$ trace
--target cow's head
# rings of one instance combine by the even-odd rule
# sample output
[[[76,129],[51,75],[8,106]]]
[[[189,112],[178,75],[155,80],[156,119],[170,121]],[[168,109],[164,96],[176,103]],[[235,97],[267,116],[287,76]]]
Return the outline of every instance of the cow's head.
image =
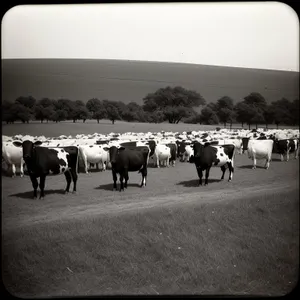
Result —
[[[201,143],[197,142],[193,142],[191,145],[192,149],[193,147],[193,152],[194,152],[192,156],[191,154],[189,161],[190,163],[194,163],[195,161],[201,157],[201,153],[202,153],[204,147]]]
[[[117,159],[117,157],[120,152],[125,150],[125,147],[120,146],[122,147],[111,146],[109,149],[109,153],[110,161],[112,165],[116,163]],[[103,148],[105,150],[106,148],[107,147]]]
[[[23,149],[23,157],[25,161],[32,158],[33,153],[34,149],[36,146],[40,146],[42,143],[41,141],[37,141],[33,143],[32,141],[27,140],[23,142],[15,141],[14,140],[13,145],[17,147],[22,147]]]
[[[243,153],[248,149],[249,137],[244,138],[246,137],[242,138],[242,153]]]

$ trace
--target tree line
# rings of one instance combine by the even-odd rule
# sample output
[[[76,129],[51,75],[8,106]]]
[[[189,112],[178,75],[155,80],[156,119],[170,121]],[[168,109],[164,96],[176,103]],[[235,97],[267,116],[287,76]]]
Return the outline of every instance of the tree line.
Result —
[[[88,100],[85,105],[81,100],[60,99],[56,100],[45,98],[37,100],[31,96],[17,98],[14,103],[3,101],[2,106],[2,120],[9,124],[19,120],[24,123],[28,123],[32,120],[38,120],[42,122],[58,122],[66,120],[73,120],[73,122],[80,120],[84,122],[88,119],[95,119],[98,123],[102,119],[109,119],[113,124],[117,120],[123,120],[129,122],[139,122],[160,123],[165,121],[176,124],[180,122],[206,124],[216,124],[223,123],[225,128],[229,124],[231,128],[233,123],[247,124],[249,127],[253,124],[265,124],[267,128],[269,124],[283,124],[295,126],[299,124],[299,98],[292,101],[285,98],[279,99],[268,104],[262,95],[256,92],[252,92],[241,101],[235,104],[232,98],[228,96],[222,97],[215,102],[207,104],[205,99],[196,91],[186,89],[179,86],[173,87],[167,86],[145,96],[141,105],[135,102],[131,102],[127,104],[121,101],[101,100],[94,98]],[[202,106],[201,112],[197,113],[194,108]]]

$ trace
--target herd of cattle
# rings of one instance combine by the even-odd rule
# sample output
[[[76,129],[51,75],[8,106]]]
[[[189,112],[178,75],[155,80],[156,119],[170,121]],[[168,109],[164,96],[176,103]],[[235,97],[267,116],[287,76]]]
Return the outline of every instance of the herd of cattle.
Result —
[[[20,176],[23,176],[25,167],[31,180],[34,191],[34,198],[37,198],[37,188],[40,187],[40,198],[44,197],[45,180],[47,175],[65,174],[67,184],[65,192],[69,192],[71,182],[73,181],[73,192],[76,192],[78,166],[82,165],[87,174],[93,164],[105,171],[107,167],[111,168],[113,179],[113,189],[117,189],[117,173],[120,177],[120,192],[126,188],[129,177],[128,172],[138,171],[142,176],[140,187],[146,186],[148,164],[151,164],[158,168],[162,165],[169,166],[175,166],[176,161],[195,163],[200,185],[202,185],[202,174],[205,170],[205,186],[208,182],[210,167],[220,167],[222,172],[222,180],[227,168],[229,169],[229,181],[233,179],[234,167],[234,158],[236,154],[241,154],[247,151],[249,158],[253,160],[253,168],[256,168],[256,159],[266,159],[265,168],[268,169],[272,158],[272,153],[278,153],[283,161],[285,155],[288,162],[290,153],[294,153],[297,160],[299,149],[299,129],[265,130],[261,129],[245,130],[232,130],[222,129],[214,131],[166,132],[146,133],[134,133],[130,132],[122,134],[117,133],[84,135],[79,134],[74,137],[62,135],[55,138],[47,138],[43,136],[16,135],[12,137],[2,136],[2,167],[5,163],[7,168],[11,168],[13,178],[16,174],[16,166],[20,166]],[[41,178],[39,185],[37,178]]]

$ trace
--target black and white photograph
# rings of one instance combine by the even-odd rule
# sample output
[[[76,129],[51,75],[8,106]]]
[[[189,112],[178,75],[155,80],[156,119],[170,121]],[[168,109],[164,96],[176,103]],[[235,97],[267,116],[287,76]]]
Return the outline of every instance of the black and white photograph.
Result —
[[[2,282],[7,294],[20,298],[35,298],[107,296],[241,296],[285,296],[295,291],[299,278],[299,17],[293,7],[281,2],[264,1],[250,2],[242,2],[33,4],[15,5],[3,14],[1,30],[2,100],[1,106],[2,130],[1,220]]]

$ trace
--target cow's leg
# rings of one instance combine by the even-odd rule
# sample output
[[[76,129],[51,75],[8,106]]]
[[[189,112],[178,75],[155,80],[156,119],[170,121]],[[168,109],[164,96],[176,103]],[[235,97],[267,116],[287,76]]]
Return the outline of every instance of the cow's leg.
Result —
[[[125,178],[124,188],[127,188],[127,183],[129,178],[128,173],[128,169],[125,169],[124,172],[124,180]]]
[[[113,183],[114,181],[113,186],[113,190],[116,190],[117,188],[117,173],[113,170],[112,169]]]
[[[106,161],[102,161],[102,170],[105,171],[106,171]]]
[[[269,157],[267,157],[265,167],[267,170],[269,167],[271,158]]]
[[[175,167],[176,160],[173,160],[172,162],[172,166]]]
[[[119,189],[120,193],[123,189],[124,192],[124,186],[123,182],[124,176],[124,172],[123,169],[120,173],[120,191]]]
[[[199,185],[202,185],[202,176],[203,176],[201,167],[196,167],[199,179]]]
[[[160,168],[160,163],[158,155],[156,157],[156,164],[157,168]]]
[[[35,199],[37,198],[37,194],[38,182],[36,177],[32,176],[30,176],[30,177],[34,191],[34,195],[33,198]]]
[[[20,177],[23,177],[24,175],[23,165],[24,163],[23,158],[21,159],[20,170]]]
[[[282,162],[284,160],[283,155],[284,154],[280,154],[281,160]]]
[[[289,150],[288,148],[286,155],[286,161],[289,161]]]
[[[76,193],[77,189],[77,183],[78,175],[76,171],[76,169],[70,169],[71,177],[72,175],[73,185],[73,193]]]
[[[224,164],[223,166],[221,166],[222,175],[221,180],[225,179],[224,178],[224,174],[225,176],[226,168]]]
[[[140,186],[140,187],[144,187],[146,186],[147,172],[147,165],[144,165],[142,171],[141,169],[142,179]]]
[[[45,181],[46,175],[41,175],[40,178],[40,185],[39,183],[40,191],[40,199],[43,199],[45,195],[44,196]]]
[[[66,190],[65,188],[65,193],[69,193],[69,190],[71,182],[71,174],[69,170],[64,173],[67,183]]]
[[[16,175],[16,169],[15,164],[12,164],[12,177],[14,178]]]
[[[87,158],[85,155],[83,158],[85,170],[85,173],[88,174],[89,166],[89,162],[88,164]]]
[[[205,185],[208,185],[208,180],[210,169],[210,167],[208,167],[206,168],[205,177]]]
[[[252,169],[256,169],[256,158],[257,157],[253,156],[253,165]]]
[[[227,163],[228,165],[229,173],[229,177],[228,181],[231,181],[233,177],[234,169],[233,162],[231,161]]]

